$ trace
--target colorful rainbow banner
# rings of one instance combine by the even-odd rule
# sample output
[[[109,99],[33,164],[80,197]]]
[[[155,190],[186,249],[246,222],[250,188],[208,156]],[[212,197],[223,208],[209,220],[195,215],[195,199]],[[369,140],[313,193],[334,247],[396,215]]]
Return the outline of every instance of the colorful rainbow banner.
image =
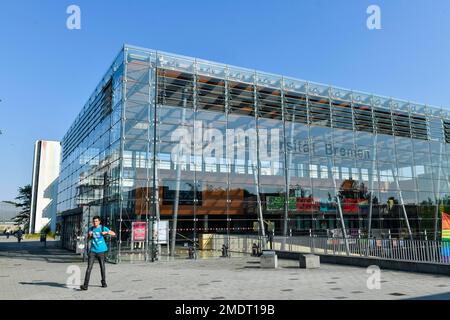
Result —
[[[442,213],[442,255],[444,259],[444,260],[448,261],[450,258],[450,215],[443,212]]]

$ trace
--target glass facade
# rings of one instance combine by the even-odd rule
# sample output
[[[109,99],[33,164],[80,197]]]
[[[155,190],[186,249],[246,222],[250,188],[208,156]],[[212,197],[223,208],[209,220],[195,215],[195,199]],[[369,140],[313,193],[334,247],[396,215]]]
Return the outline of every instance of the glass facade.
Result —
[[[198,246],[208,234],[301,235],[305,234],[356,237],[440,239],[441,211],[448,205],[450,156],[450,111],[443,109],[309,82],[126,45],[121,52],[64,138],[58,202],[59,216],[81,215],[84,233],[92,215],[100,215],[119,236],[110,240],[110,261],[121,261],[139,255],[152,261],[154,250],[170,249],[173,255],[191,244]],[[161,247],[156,243],[157,225],[168,220],[167,240]],[[137,240],[138,221],[146,227],[144,238]]]

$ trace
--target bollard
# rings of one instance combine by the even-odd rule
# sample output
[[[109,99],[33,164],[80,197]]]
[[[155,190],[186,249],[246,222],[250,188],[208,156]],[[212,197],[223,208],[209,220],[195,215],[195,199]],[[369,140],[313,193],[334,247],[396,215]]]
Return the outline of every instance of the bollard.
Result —
[[[270,250],[266,250],[264,251],[263,251],[261,256],[260,257],[260,267],[263,268],[267,268],[276,269],[278,266],[278,259],[276,254],[275,251]]]
[[[301,254],[299,258],[299,267],[309,269],[320,268],[320,256],[319,256],[312,254]]]

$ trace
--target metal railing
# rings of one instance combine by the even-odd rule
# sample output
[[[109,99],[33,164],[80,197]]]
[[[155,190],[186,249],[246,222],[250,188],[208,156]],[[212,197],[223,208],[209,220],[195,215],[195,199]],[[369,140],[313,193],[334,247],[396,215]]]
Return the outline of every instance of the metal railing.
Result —
[[[273,249],[278,250],[282,249],[283,240],[285,240],[284,251],[315,253],[330,255],[343,255],[378,258],[399,261],[422,262],[444,264],[450,264],[450,242],[432,241],[428,240],[390,239],[370,239],[348,238],[348,242],[349,252],[347,252],[344,238],[310,237],[302,237],[275,237],[273,241]]]
[[[450,265],[450,242],[434,241],[428,240],[374,239],[352,238],[347,238],[349,251],[347,254],[347,251],[344,238],[336,238],[309,236],[297,236],[285,237],[276,236],[271,239],[266,237],[267,242],[266,249],[281,250],[292,252],[311,253],[330,255],[377,258],[398,261],[418,262]],[[242,235],[230,235],[230,236],[215,234],[211,239],[211,244],[210,249],[215,250],[219,250],[223,243],[227,243],[230,252],[251,253],[252,245],[259,242],[260,238],[256,236]]]

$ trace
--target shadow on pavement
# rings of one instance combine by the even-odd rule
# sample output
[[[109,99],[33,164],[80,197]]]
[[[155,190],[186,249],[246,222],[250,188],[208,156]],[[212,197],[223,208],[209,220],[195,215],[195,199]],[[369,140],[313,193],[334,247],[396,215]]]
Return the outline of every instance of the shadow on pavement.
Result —
[[[24,285],[29,285],[46,286],[54,287],[65,288],[69,288],[65,285],[67,284],[63,284],[54,282],[19,282],[19,284]]]
[[[29,285],[44,286],[60,288],[69,289],[74,289],[78,291],[82,291],[79,288],[79,286],[75,286],[75,288],[67,286],[66,284],[63,284],[55,282],[45,282],[39,281],[41,282],[19,282],[19,284],[24,285]],[[101,288],[101,286],[99,285],[89,285],[89,287],[96,287]]]
[[[44,286],[60,288],[69,289],[74,289],[78,291],[83,291],[79,289],[79,286],[72,287],[65,284],[63,284],[55,282],[46,282],[40,281],[38,282],[19,282],[19,284],[24,285],[29,285]],[[89,285],[89,287],[96,287],[101,288],[101,285]]]
[[[450,292],[448,292],[446,293],[436,294],[424,296],[412,298],[406,300],[450,300]]]
[[[20,243],[12,241],[5,241],[6,239],[2,241],[0,241],[0,257],[15,259],[22,259],[30,261],[45,261],[49,263],[73,263],[82,262],[82,258],[80,255],[58,247],[58,241],[47,241],[46,247],[41,241],[24,240]]]

